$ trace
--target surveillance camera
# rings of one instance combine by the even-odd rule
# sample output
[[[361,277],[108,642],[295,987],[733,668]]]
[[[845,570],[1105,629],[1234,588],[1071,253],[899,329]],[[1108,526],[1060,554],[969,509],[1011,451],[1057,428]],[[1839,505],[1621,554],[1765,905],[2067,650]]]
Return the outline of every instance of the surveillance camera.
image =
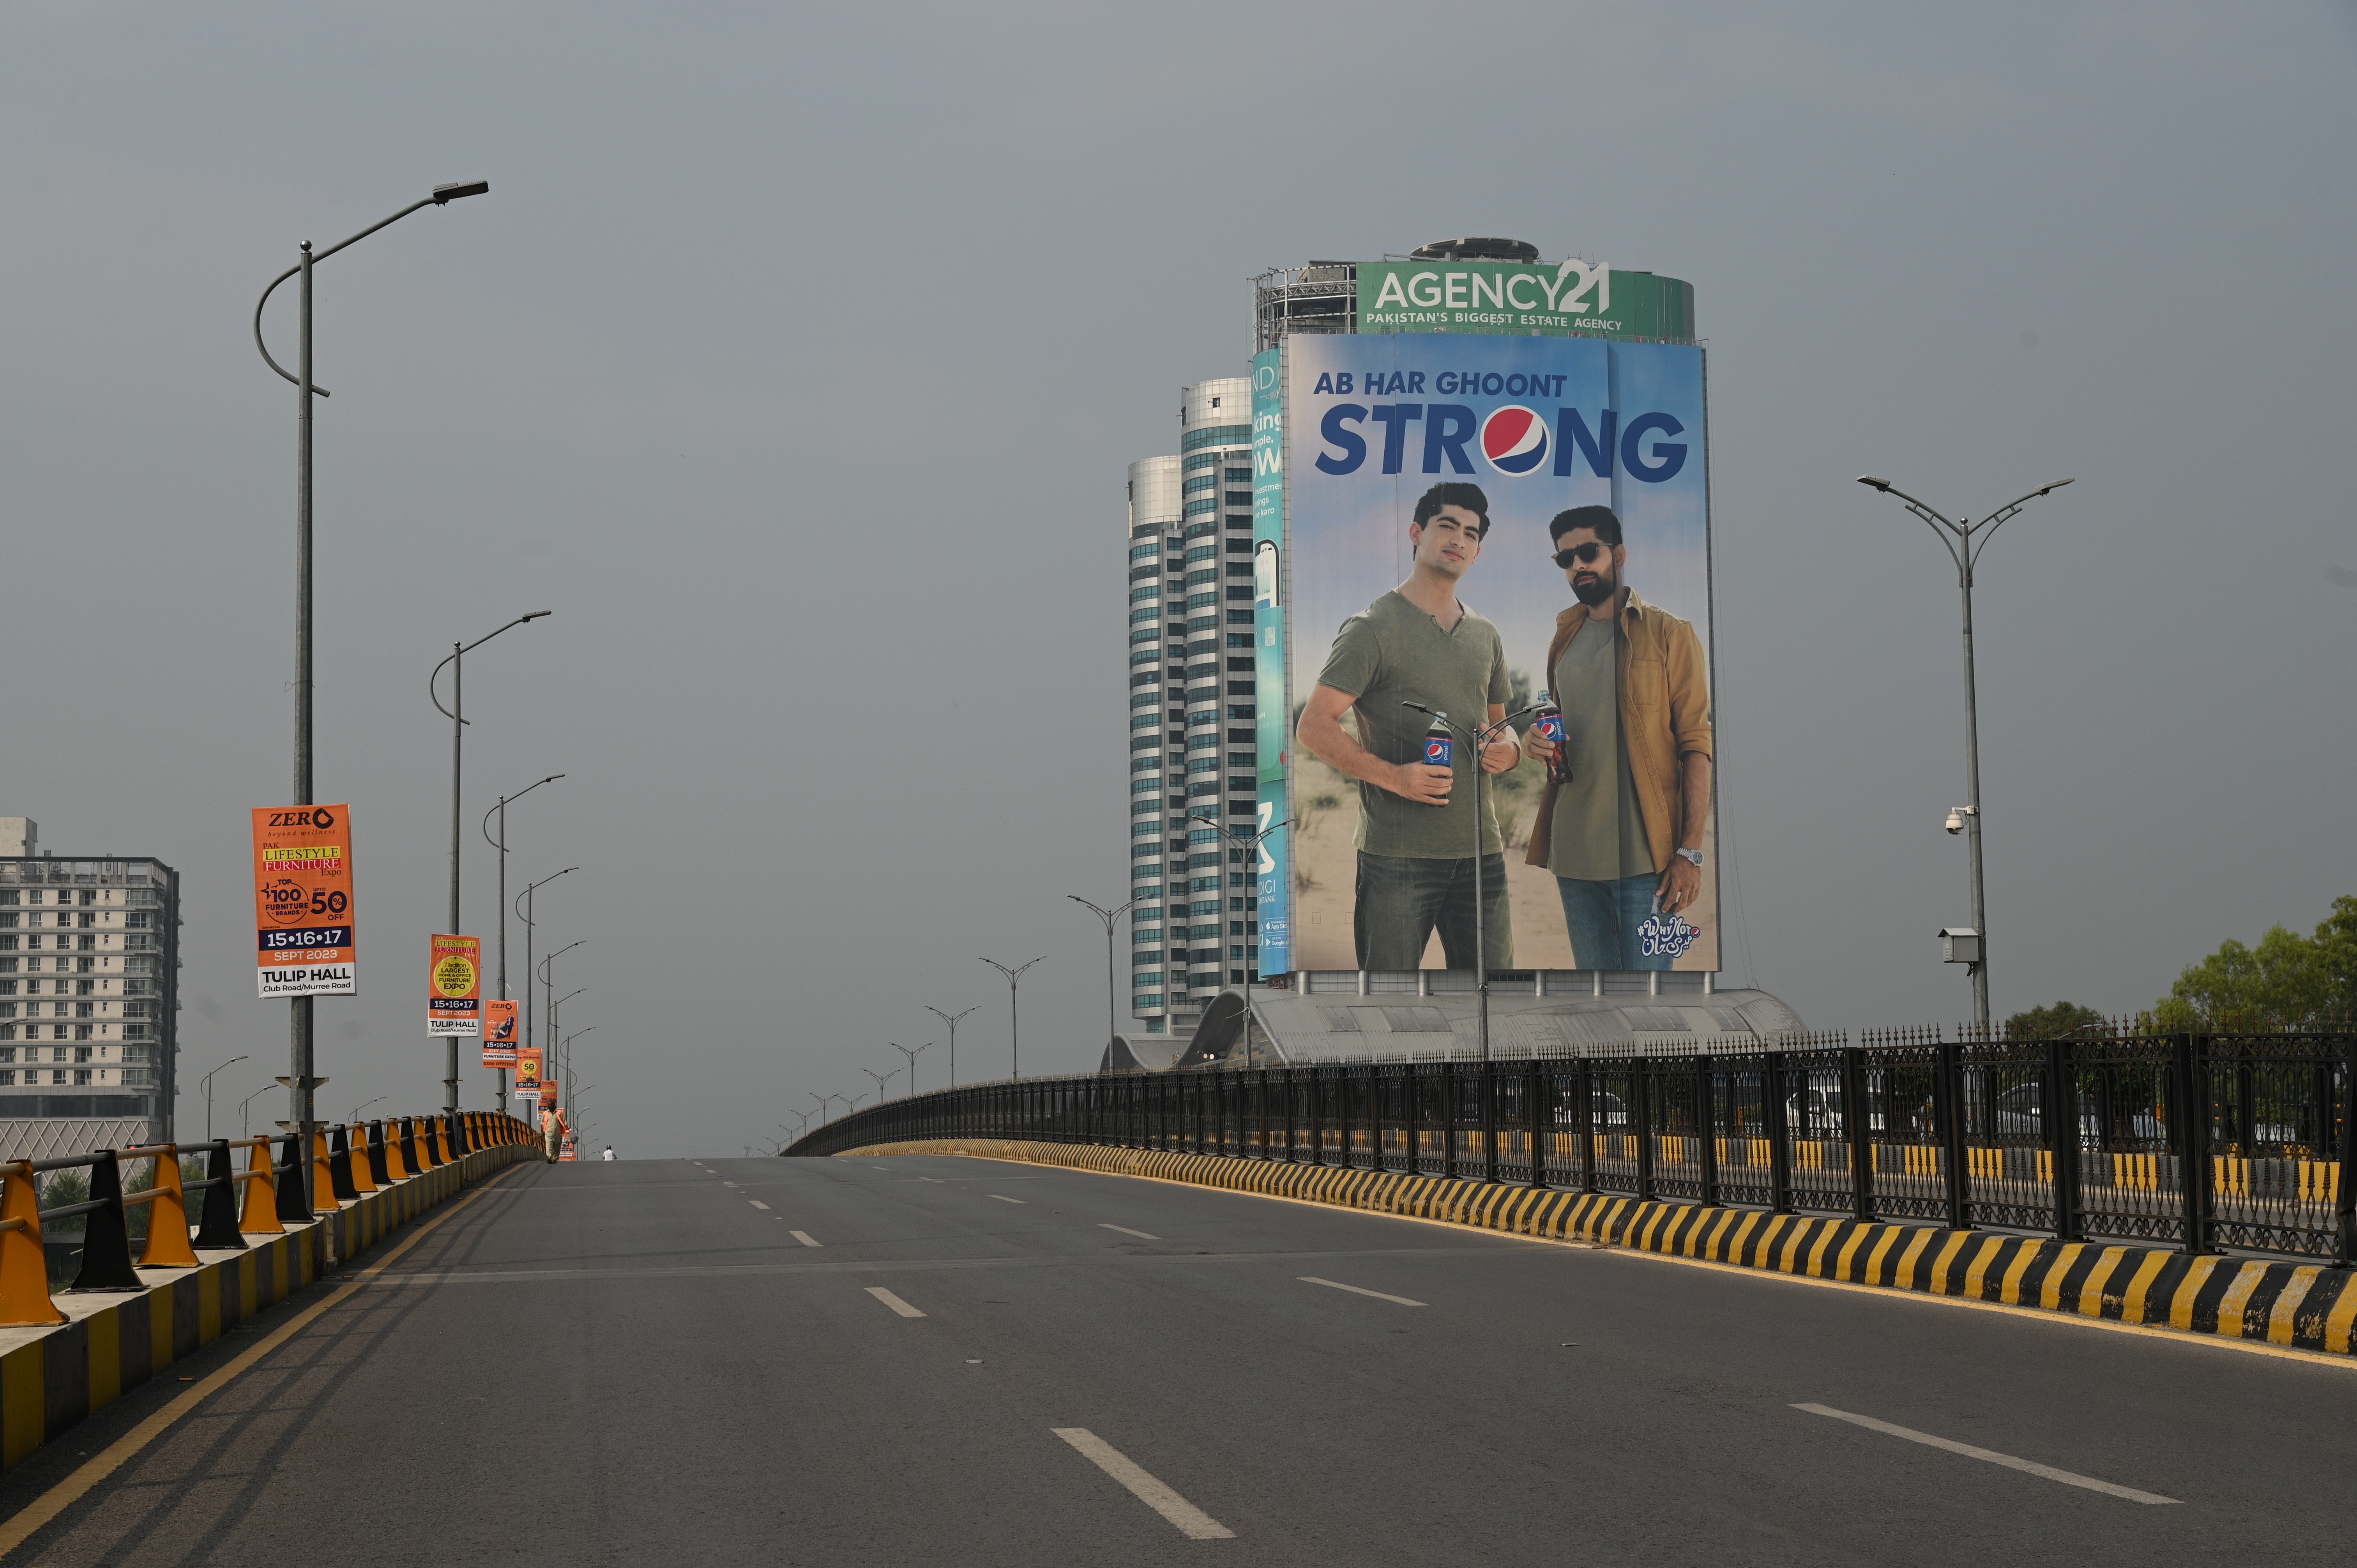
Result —
[[[1952,835],[1959,834],[1963,832],[1965,825],[1964,815],[1960,810],[1952,809],[1945,820],[1945,831]]]

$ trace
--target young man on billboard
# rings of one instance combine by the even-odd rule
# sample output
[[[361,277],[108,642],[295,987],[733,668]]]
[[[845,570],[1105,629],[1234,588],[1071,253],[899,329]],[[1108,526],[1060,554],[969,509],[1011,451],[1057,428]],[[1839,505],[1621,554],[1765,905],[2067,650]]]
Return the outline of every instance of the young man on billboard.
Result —
[[[1526,861],[1556,875],[1575,963],[1584,970],[1667,970],[1692,935],[1674,917],[1700,897],[1705,835],[1710,806],[1713,735],[1704,652],[1693,625],[1641,600],[1624,584],[1627,553],[1619,519],[1609,507],[1585,506],[1559,513],[1549,527],[1576,603],[1561,614],[1544,668],[1564,720],[1569,775],[1552,773],[1533,827]],[[1533,729],[1523,744],[1532,757],[1552,766],[1556,749]]]
[[[1418,702],[1462,725],[1501,720],[1511,685],[1501,639],[1494,625],[1457,598],[1458,582],[1479,556],[1489,525],[1487,499],[1472,483],[1437,484],[1418,500],[1408,531],[1415,565],[1407,580],[1343,623],[1297,727],[1300,745],[1339,771],[1361,782],[1354,927],[1358,967],[1363,970],[1415,971],[1437,927],[1449,968],[1475,967],[1475,841],[1473,762],[1460,740],[1447,768],[1425,763],[1426,715],[1402,704]],[[1491,968],[1512,968],[1512,940],[1500,830],[1492,809],[1480,824],[1482,945]],[[1493,775],[1517,765],[1517,746],[1509,734],[1486,747],[1479,766]],[[1356,736],[1340,725],[1345,711],[1355,712]]]

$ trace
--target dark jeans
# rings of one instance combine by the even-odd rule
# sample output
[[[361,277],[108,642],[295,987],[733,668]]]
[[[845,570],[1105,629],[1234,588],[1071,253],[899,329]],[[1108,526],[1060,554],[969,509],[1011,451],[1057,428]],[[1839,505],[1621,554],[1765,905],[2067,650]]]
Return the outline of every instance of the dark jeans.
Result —
[[[1652,914],[1652,898],[1661,880],[1659,874],[1649,874],[1605,882],[1557,877],[1575,966],[1582,970],[1631,971],[1670,970],[1674,961],[1666,956],[1644,956],[1637,928]]]
[[[1429,859],[1372,855],[1361,851],[1358,854],[1354,926],[1358,965],[1363,971],[1412,971],[1420,968],[1425,949],[1437,926],[1449,969],[1471,970],[1476,967],[1474,859]],[[1490,969],[1512,969],[1512,938],[1502,853],[1482,856],[1481,942]]]

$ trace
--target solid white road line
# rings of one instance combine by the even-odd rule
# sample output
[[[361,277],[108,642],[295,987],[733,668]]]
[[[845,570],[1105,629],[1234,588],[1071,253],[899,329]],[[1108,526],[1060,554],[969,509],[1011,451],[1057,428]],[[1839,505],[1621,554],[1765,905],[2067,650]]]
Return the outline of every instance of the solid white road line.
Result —
[[[1408,1306],[1424,1306],[1427,1304],[1413,1299],[1312,1276],[1297,1276],[1302,1282],[1380,1299]]]
[[[1017,1204],[1023,1204],[1028,1201],[993,1193],[987,1195],[998,1200]]]
[[[789,1234],[805,1247],[816,1248],[822,1245],[805,1231],[799,1230],[790,1230]]]
[[[770,1206],[759,1200],[748,1200],[752,1206],[758,1209],[768,1210]]]
[[[1200,1510],[1088,1429],[1057,1428],[1051,1431],[1192,1540],[1232,1539],[1235,1533]]]
[[[911,1305],[891,1291],[883,1287],[867,1287],[866,1292],[903,1318],[922,1318],[928,1315]]]
[[[943,1178],[936,1178],[920,1176],[919,1180],[937,1185],[945,1185]]]
[[[1813,1403],[1796,1403],[1791,1408],[1846,1422],[1877,1432],[2035,1475],[2054,1481],[2121,1498],[2139,1504],[2169,1505],[2180,1503],[2179,1499],[2135,1489],[1853,1413]]]
[[[1103,1222],[1101,1227],[1145,1240],[1160,1240],[1159,1236],[1125,1227]]]

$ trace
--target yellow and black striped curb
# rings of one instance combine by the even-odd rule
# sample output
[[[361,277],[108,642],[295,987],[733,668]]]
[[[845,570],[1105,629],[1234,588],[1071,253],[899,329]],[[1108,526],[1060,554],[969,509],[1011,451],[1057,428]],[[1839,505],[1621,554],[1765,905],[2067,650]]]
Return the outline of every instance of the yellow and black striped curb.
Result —
[[[290,1296],[395,1229],[520,1159],[543,1158],[538,1145],[519,1144],[489,1146],[343,1203],[339,1209],[233,1252],[215,1252],[192,1270],[141,1270],[145,1285],[141,1291],[57,1297],[74,1320],[52,1328],[0,1329],[0,1468],[14,1468],[42,1444],[262,1311]]]
[[[2311,1264],[2190,1255],[2176,1251],[1741,1209],[1401,1173],[1307,1165],[1193,1154],[1012,1140],[969,1139],[881,1144],[846,1152],[851,1155],[954,1154],[1150,1177],[1448,1222],[1544,1239],[1584,1241],[1778,1273],[2066,1313],[2350,1356],[2357,1307],[2352,1272]]]

